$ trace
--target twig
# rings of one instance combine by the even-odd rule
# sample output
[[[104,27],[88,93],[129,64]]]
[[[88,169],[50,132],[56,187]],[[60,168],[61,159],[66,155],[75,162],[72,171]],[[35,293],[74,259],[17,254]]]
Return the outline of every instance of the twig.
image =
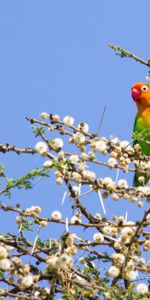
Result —
[[[135,61],[140,62],[140,63],[146,65],[144,66],[150,67],[150,60],[148,60],[146,61],[137,56],[136,55],[121,47],[116,45],[109,44],[108,46],[115,51],[116,55],[118,55],[122,58],[127,57],[133,58]]]

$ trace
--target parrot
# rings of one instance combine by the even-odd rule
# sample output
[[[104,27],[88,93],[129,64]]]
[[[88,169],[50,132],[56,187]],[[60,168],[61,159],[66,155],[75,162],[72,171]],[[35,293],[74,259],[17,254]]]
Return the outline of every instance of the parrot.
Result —
[[[133,133],[141,134],[142,138],[142,141],[134,139],[133,145],[139,144],[141,148],[141,154],[143,155],[150,156],[150,145],[145,143],[144,140],[150,142],[150,83],[138,82],[133,85],[131,89],[131,94],[133,99],[136,104],[137,108],[137,113],[135,119],[133,131]],[[143,185],[146,185],[150,178],[150,172],[146,174],[138,172],[135,172],[134,178],[133,180],[133,184],[136,188],[142,184],[138,180],[140,176],[144,176],[144,180]]]

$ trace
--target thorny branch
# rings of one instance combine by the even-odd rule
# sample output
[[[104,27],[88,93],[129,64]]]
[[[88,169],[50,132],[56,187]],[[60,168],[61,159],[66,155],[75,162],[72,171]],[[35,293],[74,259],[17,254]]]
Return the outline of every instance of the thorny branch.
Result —
[[[108,203],[109,209],[112,204],[111,200],[119,201],[123,199],[128,200],[134,206],[142,207],[150,197],[150,187],[141,186],[137,187],[129,186],[127,180],[121,178],[122,174],[127,178],[128,174],[139,170],[142,175],[146,174],[149,157],[142,156],[139,147],[133,148],[131,142],[121,141],[115,137],[100,137],[96,134],[90,132],[87,124],[82,122],[76,127],[72,117],[67,116],[62,121],[58,115],[42,113],[40,119],[26,118],[32,125],[35,136],[41,138],[34,148],[20,148],[8,144],[0,145],[0,152],[5,153],[11,151],[21,154],[38,154],[42,157],[47,159],[40,169],[36,169],[17,179],[9,179],[5,172],[2,184],[0,195],[5,196],[5,201],[0,201],[0,210],[8,215],[12,213],[16,214],[16,226],[18,226],[18,233],[0,233],[0,269],[2,273],[0,296],[18,299],[53,299],[58,293],[62,295],[62,300],[77,299],[101,299],[101,295],[108,299],[118,299],[123,296],[127,300],[128,292],[132,290],[133,299],[144,299],[136,291],[133,284],[137,279],[137,271],[140,277],[142,273],[149,274],[150,264],[143,255],[150,247],[149,229],[150,219],[150,210],[147,211],[141,219],[137,217],[134,221],[128,222],[127,215],[108,217],[104,202]],[[55,176],[57,186],[64,184],[66,190],[62,200],[62,204],[69,198],[68,204],[73,214],[63,219],[61,212],[56,210],[47,216],[41,215],[41,207],[35,205],[25,208],[21,208],[21,203],[15,205],[6,202],[6,196],[11,198],[11,193],[14,188],[21,188],[28,189],[34,187],[34,179],[47,177],[51,175]],[[49,238],[44,240],[44,228],[56,224],[63,228],[55,240],[51,238],[51,230],[49,230]],[[94,192],[100,204],[101,214],[94,209],[94,201],[92,213],[89,209],[85,199],[92,201]],[[116,180],[112,180],[112,172],[117,169],[122,172]],[[62,138],[64,135],[69,145],[66,152]],[[108,170],[108,176],[103,178],[103,166]],[[95,167],[97,167],[100,176],[96,176]]]
[[[138,56],[119,46],[114,45],[110,44],[109,43],[109,47],[113,49],[115,51],[116,55],[118,55],[122,58],[127,57],[132,58],[136,61],[141,63],[142,64],[143,64],[148,67],[150,67],[150,59],[149,59],[146,61],[142,59]]]

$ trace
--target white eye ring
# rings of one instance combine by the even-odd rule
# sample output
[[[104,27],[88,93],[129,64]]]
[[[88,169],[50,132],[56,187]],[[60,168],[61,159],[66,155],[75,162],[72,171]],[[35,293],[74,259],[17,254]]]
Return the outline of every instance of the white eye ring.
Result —
[[[141,89],[144,93],[145,92],[148,90],[148,87],[144,85],[141,87]]]

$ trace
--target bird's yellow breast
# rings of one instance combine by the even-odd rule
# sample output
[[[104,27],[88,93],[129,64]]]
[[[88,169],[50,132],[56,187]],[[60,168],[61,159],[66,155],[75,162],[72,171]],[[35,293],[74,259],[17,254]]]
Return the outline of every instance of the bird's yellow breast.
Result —
[[[143,113],[138,113],[137,118],[137,125],[141,127],[143,127],[150,128],[150,108],[147,108],[147,109],[142,112]]]

